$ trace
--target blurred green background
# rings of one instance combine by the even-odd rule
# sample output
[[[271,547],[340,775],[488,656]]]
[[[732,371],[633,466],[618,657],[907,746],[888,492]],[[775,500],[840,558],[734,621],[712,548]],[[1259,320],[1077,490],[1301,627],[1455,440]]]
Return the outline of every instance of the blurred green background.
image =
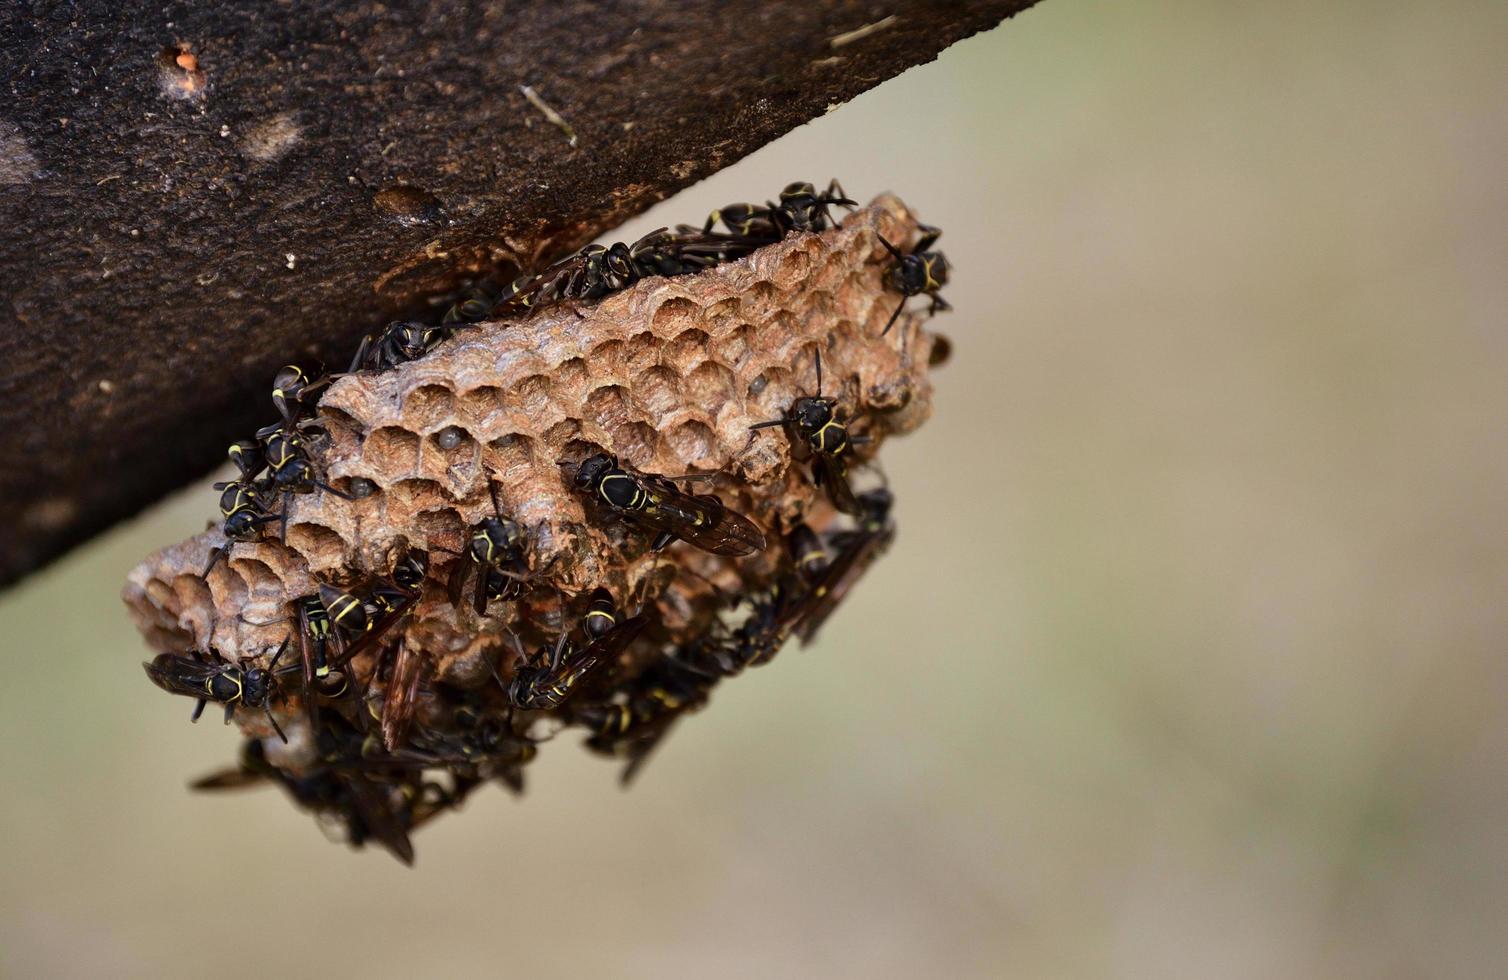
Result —
[[[418,867],[332,845],[275,790],[194,798],[184,782],[231,759],[237,736],[151,687],[117,591],[129,566],[154,547],[196,532],[214,512],[214,493],[197,486],[0,598],[6,669],[0,688],[0,975],[15,976],[527,975],[533,977],[1486,977],[1508,970],[1508,670],[1508,458],[1503,451],[1508,288],[1508,3],[1128,3],[1049,1],[847,105],[633,223],[623,238],[800,180],[838,177],[860,199],[891,188],[946,232],[955,359],[938,373],[935,421],[887,450],[885,465],[899,496],[900,540],[810,649],[720,687],[712,708],[685,723],[629,793],[570,737],[545,748],[523,802],[494,789],[417,836]]]

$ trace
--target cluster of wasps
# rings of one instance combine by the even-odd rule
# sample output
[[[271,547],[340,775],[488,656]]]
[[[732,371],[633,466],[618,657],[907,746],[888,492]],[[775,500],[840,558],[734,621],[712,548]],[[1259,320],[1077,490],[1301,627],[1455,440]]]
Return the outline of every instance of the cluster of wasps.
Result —
[[[649,658],[623,656],[637,641],[655,638],[655,606],[641,595],[632,614],[605,588],[572,599],[553,586],[559,634],[531,652],[510,632],[515,661],[508,677],[489,659],[493,681],[467,691],[429,679],[429,663],[395,630],[425,593],[431,556],[413,547],[399,554],[388,573],[352,590],[328,583],[291,602],[286,621],[288,637],[261,657],[231,662],[215,651],[161,654],[145,666],[149,678],[165,691],[195,699],[194,721],[211,701],[222,706],[228,724],[239,707],[261,712],[282,744],[289,741],[271,707],[293,693],[301,702],[310,735],[297,767],[281,765],[271,740],[248,738],[237,766],[194,783],[206,791],[275,783],[352,845],[376,842],[407,863],[414,857],[409,833],[493,778],[521,793],[524,767],[536,754],[542,713],[586,731],[590,750],[625,761],[621,779],[629,783],[679,719],[703,706],[720,680],[769,662],[793,635],[806,644],[893,538],[892,495],[884,485],[856,493],[849,472],[856,443],[836,398],[823,396],[821,353],[815,356],[815,393],[795,399],[782,415],[750,429],[782,428],[811,478],[845,519],[839,528],[821,534],[802,522],[780,530],[774,547],[757,524],[691,484],[707,476],[672,477],[636,470],[605,451],[560,461],[564,477],[595,519],[645,531],[654,553],[679,542],[731,560],[773,550],[773,573],[764,585],[732,597],[705,579],[717,611],[706,629],[689,642],[665,643]],[[749,254],[794,232],[820,232],[835,225],[830,208],[854,204],[835,180],[822,192],[806,182],[788,184],[775,203],[730,205],[711,213],[703,225],[660,229],[630,244],[588,247],[501,290],[477,289],[453,302],[439,323],[397,322],[363,340],[348,372],[383,370],[422,356],[458,328],[563,299],[592,300],[648,277],[690,274]],[[354,500],[321,479],[314,452],[324,437],[313,408],[332,376],[290,364],[274,377],[272,396],[279,420],[228,450],[238,478],[217,485],[225,544],[211,553],[205,577],[237,542],[257,540],[276,522],[285,536],[291,496],[317,490]],[[447,601],[485,616],[537,597],[549,574],[532,570],[527,531],[505,513],[492,486],[493,514],[474,525],[445,582]],[[941,232],[923,225],[921,238],[909,252],[881,239],[892,258],[884,284],[901,296],[885,332],[889,333],[910,297],[928,295],[931,312],[949,308],[937,293],[947,283],[948,261],[932,247]]]

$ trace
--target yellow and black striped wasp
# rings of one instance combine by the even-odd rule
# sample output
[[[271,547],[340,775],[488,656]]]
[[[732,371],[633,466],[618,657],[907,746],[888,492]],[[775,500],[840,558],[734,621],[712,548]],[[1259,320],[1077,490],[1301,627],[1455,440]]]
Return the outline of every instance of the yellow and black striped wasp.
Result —
[[[256,540],[263,525],[279,519],[279,515],[271,512],[265,497],[271,486],[271,480],[261,476],[267,465],[260,442],[251,440],[242,440],[231,444],[227,452],[228,459],[237,467],[239,474],[236,480],[214,483],[213,488],[222,492],[218,506],[222,517],[222,531],[227,540],[225,544],[212,550],[201,577],[208,577],[215,564],[227,556],[234,542]]]
[[[288,645],[285,638],[265,668],[248,665],[246,660],[233,664],[215,651],[191,651],[186,655],[163,653],[142,665],[152,682],[169,693],[195,698],[197,702],[190,720],[197,722],[208,702],[213,701],[225,706],[225,723],[229,724],[238,705],[264,710],[271,725],[283,742],[288,741],[271,710],[270,702],[282,695],[280,676],[296,668],[290,667],[279,669],[277,665]]]
[[[762,245],[778,241],[791,232],[819,232],[836,225],[829,210],[833,206],[854,207],[857,202],[850,200],[837,180],[833,178],[825,192],[819,193],[812,183],[804,181],[790,183],[780,193],[778,203],[769,202],[763,207],[746,203],[731,204],[710,213],[702,230],[709,233],[720,222],[734,234],[758,240]]]
[[[891,516],[894,499],[890,490],[883,486],[858,494],[860,510],[852,529],[829,534],[825,543],[794,542],[791,552],[796,561],[799,588],[788,611],[789,629],[800,637],[803,646],[809,645],[820,628],[872,564],[889,548],[895,537],[895,525]]]
[[[496,484],[489,478],[489,491],[495,515],[485,518],[472,527],[466,551],[452,568],[447,585],[448,594],[452,605],[459,606],[466,587],[466,580],[475,568],[476,574],[472,605],[478,616],[484,615],[491,601],[512,601],[523,596],[530,578],[530,568],[526,550],[527,536],[522,526],[504,515],[496,491]]]
[[[556,262],[537,275],[518,277],[498,298],[494,313],[504,312],[514,308],[530,308],[565,299],[591,300],[628,288],[646,277],[687,275],[748,254],[766,242],[738,235],[724,235],[682,227],[674,231],[664,227],[646,234],[632,243],[592,244]]]
[[[553,710],[565,703],[594,671],[615,662],[640,634],[648,623],[648,617],[642,612],[629,618],[621,618],[610,594],[599,588],[592,594],[587,614],[580,623],[582,639],[579,649],[569,628],[563,629],[554,646],[541,648],[531,657],[525,657],[522,650],[510,681],[505,690],[509,703],[520,710]]]
[[[318,489],[347,501],[355,500],[352,495],[333,487],[319,479],[299,430],[280,423],[259,433],[265,458],[270,474],[269,490],[283,494],[283,509],[281,515],[281,540],[286,541],[288,506],[294,494],[308,494]]]
[[[651,755],[680,718],[705,706],[712,690],[724,674],[700,663],[700,651],[683,648],[673,653],[663,653],[631,681],[621,686],[611,698],[571,707],[571,720],[592,732],[585,745],[596,753],[627,760],[619,781],[624,785],[631,783]],[[723,643],[722,638],[700,640],[694,645]]]
[[[190,784],[194,790],[214,792],[274,784],[283,788],[298,806],[313,813],[328,832],[332,830],[355,848],[374,840],[407,865],[415,858],[409,833],[442,810],[458,805],[471,787],[459,779],[453,790],[425,778],[423,770],[434,763],[390,757],[374,757],[367,753],[363,736],[338,717],[330,717],[316,730],[317,764],[296,774],[269,761],[260,738],[244,742],[238,766],[213,773]]]
[[[885,284],[903,296],[880,336],[888,334],[906,306],[906,302],[910,297],[924,294],[930,297],[929,317],[937,312],[950,310],[951,306],[938,293],[948,283],[949,265],[943,252],[929,250],[941,235],[941,230],[932,226],[918,225],[922,235],[910,253],[905,253],[881,236],[879,240],[896,262],[885,272]]]
[[[669,478],[637,471],[621,465],[616,457],[608,453],[596,453],[578,463],[573,479],[573,487],[593,502],[629,523],[657,532],[651,548],[659,552],[677,538],[714,554],[736,557],[746,556],[762,550],[766,544],[763,532],[747,518],[727,507],[716,496],[703,494],[694,495],[683,492]]]
[[[393,321],[376,334],[366,335],[360,344],[346,373],[351,374],[366,370],[382,371],[422,357],[451,335],[451,324],[436,325],[415,321]]]
[[[307,371],[297,364],[289,364],[283,366],[274,376],[271,396],[282,420],[281,425],[290,430],[297,428],[310,412],[315,396],[330,384],[332,378],[321,369]]]
[[[846,464],[852,453],[854,440],[850,437],[834,399],[822,396],[822,366],[819,348],[815,353],[817,395],[798,397],[780,418],[750,425],[750,431],[776,426],[783,427],[791,444],[803,447],[810,461],[812,481],[817,486],[824,489],[834,506],[845,513],[858,514],[859,505],[849,484]]]

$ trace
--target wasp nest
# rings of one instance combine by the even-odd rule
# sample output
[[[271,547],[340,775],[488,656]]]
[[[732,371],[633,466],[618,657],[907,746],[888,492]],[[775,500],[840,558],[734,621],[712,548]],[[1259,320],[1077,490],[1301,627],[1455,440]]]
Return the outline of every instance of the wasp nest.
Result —
[[[887,437],[917,428],[931,413],[930,362],[946,342],[923,331],[921,315],[904,315],[887,335],[881,333],[903,297],[885,285],[892,258],[879,239],[901,244],[917,239],[917,223],[901,201],[886,195],[822,233],[795,233],[746,257],[686,277],[652,278],[594,303],[549,305],[524,319],[468,326],[427,356],[385,372],[348,375],[332,383],[318,403],[311,452],[326,482],[356,499],[320,492],[290,497],[285,544],[271,524],[260,541],[228,543],[218,527],[149,556],[131,574],[123,595],[148,643],[161,651],[214,650],[228,661],[265,657],[296,629],[289,604],[329,583],[351,588],[391,572],[395,558],[411,548],[429,553],[429,581],[393,633],[427,663],[426,684],[476,690],[514,669],[510,632],[538,645],[560,634],[592,589],[605,587],[627,607],[645,606],[655,625],[632,655],[642,661],[704,629],[718,601],[767,584],[782,558],[781,533],[801,520],[821,531],[834,513],[782,428],[749,429],[783,414],[799,396],[817,394],[819,352],[823,396],[835,398],[856,441],[855,480]],[[653,554],[649,534],[596,512],[570,485],[575,461],[603,449],[640,471],[671,476],[705,474],[693,492],[713,494],[767,531],[768,551],[741,560],[715,556],[680,543]],[[484,616],[447,596],[446,579],[466,551],[472,526],[499,509],[526,530],[531,580],[527,596]],[[252,736],[271,735],[262,712],[242,708],[236,717]],[[302,721],[295,696],[272,708],[292,735]],[[212,550],[229,546],[228,555],[204,575]]]

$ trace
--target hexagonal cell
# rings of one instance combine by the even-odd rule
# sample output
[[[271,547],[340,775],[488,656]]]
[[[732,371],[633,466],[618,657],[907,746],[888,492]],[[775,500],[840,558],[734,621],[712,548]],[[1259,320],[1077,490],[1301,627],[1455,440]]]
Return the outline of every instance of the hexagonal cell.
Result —
[[[640,372],[634,376],[631,386],[637,400],[651,415],[665,415],[677,409],[683,402],[682,382],[680,376],[666,366],[656,365]]]
[[[732,370],[717,361],[707,360],[699,364],[685,377],[684,384],[680,386],[680,394],[688,403],[699,405],[718,405],[736,396],[735,376]]]
[[[655,306],[649,317],[649,326],[653,333],[662,338],[675,336],[698,323],[701,311],[697,304],[690,299],[680,296],[668,296]]]
[[[751,355],[755,329],[752,324],[744,322],[728,330],[719,338],[710,344],[711,358],[723,365],[735,370],[747,361]]]
[[[645,423],[636,421],[622,423],[611,427],[612,450],[623,458],[642,460],[651,459],[657,455],[660,442],[660,434],[655,428]]]
[[[699,463],[712,456],[717,443],[716,437],[712,430],[705,422],[695,419],[689,419],[671,427],[663,436],[667,449],[678,458],[694,464]]]
[[[674,336],[664,347],[663,360],[681,374],[686,375],[703,359],[708,348],[710,339],[707,333],[697,328],[690,328]]]
[[[606,428],[612,428],[639,414],[635,409],[634,400],[628,389],[624,385],[608,383],[600,386],[591,391],[586,400],[584,408],[584,415]]]
[[[363,458],[371,464],[375,470],[389,481],[396,480],[416,471],[420,462],[420,439],[416,433],[396,426],[385,426],[372,431],[363,448]]]
[[[521,379],[508,392],[508,403],[514,416],[522,415],[532,419],[541,419],[549,416],[552,411],[551,397],[553,385],[550,376],[535,373]]]
[[[502,389],[494,384],[482,384],[465,391],[459,398],[458,407],[461,418],[485,426],[490,423],[494,416],[505,409],[505,397]]]
[[[249,596],[255,596],[267,593],[281,593],[283,582],[265,561],[252,557],[234,555],[225,562],[230,571],[242,581]]]
[[[302,553],[322,552],[338,561],[345,549],[345,543],[341,536],[327,526],[310,521],[301,521],[290,524],[288,531],[289,546]]]
[[[456,417],[456,404],[454,396],[449,388],[436,384],[424,384],[409,392],[402,402],[401,411],[405,427],[414,430],[433,430],[453,422]]]
[[[520,433],[510,433],[490,442],[483,458],[486,466],[505,481],[516,482],[533,472],[537,460],[535,440]]]

